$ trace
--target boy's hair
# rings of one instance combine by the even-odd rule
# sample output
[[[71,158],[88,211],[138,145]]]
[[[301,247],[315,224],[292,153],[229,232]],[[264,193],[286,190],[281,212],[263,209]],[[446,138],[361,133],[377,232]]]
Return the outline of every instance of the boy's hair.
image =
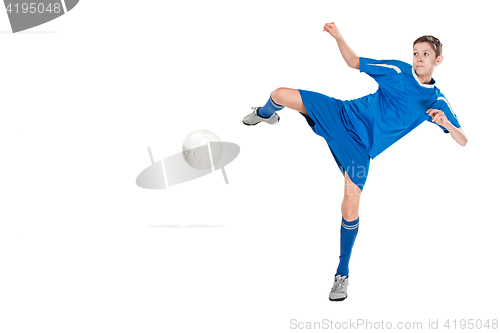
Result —
[[[443,46],[439,39],[433,36],[429,35],[425,35],[425,36],[420,37],[414,41],[413,46],[418,43],[425,42],[429,43],[433,48],[434,52],[435,50],[436,57],[439,57],[442,53],[442,46]]]

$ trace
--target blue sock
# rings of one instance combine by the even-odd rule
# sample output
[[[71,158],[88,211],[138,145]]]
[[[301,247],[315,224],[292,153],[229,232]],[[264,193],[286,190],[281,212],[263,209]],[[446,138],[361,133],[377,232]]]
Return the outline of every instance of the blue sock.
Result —
[[[267,103],[262,107],[261,107],[257,110],[257,114],[262,117],[264,118],[268,118],[272,116],[275,112],[280,110],[284,108],[284,106],[278,104],[273,101],[271,97],[270,97]]]
[[[349,267],[348,267],[351,255],[352,250],[358,231],[359,222],[359,218],[353,221],[347,222],[342,216],[341,234],[341,238],[340,245],[341,245],[340,258],[339,256],[340,261],[337,270],[336,275],[347,276],[349,275]]]

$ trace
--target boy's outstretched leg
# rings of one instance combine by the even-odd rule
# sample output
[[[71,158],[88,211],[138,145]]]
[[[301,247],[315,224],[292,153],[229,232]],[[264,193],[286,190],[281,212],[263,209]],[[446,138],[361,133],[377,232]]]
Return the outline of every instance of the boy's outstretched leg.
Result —
[[[344,170],[345,174],[345,185],[344,198],[342,204],[341,245],[340,257],[339,263],[335,277],[335,282],[330,294],[329,299],[332,301],[341,301],[347,298],[347,291],[349,271],[349,263],[353,246],[358,232],[359,220],[359,216],[358,214],[361,191],[357,185],[353,183],[348,174]]]
[[[305,115],[307,115],[300,93],[297,89],[283,88],[278,88],[272,92],[270,97],[266,104],[262,107],[253,107],[254,111],[243,119],[243,123],[246,125],[255,125],[261,122],[265,122],[273,125],[278,123],[280,118],[276,112],[286,107],[296,110]]]

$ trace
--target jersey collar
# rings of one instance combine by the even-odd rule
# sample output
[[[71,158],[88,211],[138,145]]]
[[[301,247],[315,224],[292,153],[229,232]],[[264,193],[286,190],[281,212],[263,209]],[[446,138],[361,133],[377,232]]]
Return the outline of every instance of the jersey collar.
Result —
[[[435,84],[435,81],[432,77],[431,80],[431,84],[425,84],[421,83],[413,67],[412,68],[412,72],[415,79],[420,86],[427,88],[434,88]]]

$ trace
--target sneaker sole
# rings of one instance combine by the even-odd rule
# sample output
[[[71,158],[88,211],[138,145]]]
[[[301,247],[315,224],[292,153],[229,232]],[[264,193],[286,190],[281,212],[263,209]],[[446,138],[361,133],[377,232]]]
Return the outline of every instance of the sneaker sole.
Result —
[[[279,115],[277,115],[277,120],[276,122],[271,124],[270,123],[266,123],[270,125],[274,125],[278,123],[279,123],[280,119]],[[260,121],[254,124],[248,124],[242,121],[243,124],[249,126],[254,126],[260,123]]]
[[[330,301],[342,301],[346,299],[347,297],[347,296],[344,298],[333,299],[329,298]]]

